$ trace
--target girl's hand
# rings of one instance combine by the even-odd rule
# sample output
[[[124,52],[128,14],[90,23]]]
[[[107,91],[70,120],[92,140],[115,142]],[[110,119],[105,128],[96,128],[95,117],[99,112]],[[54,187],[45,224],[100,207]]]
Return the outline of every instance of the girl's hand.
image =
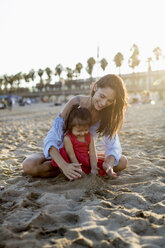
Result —
[[[117,176],[117,175],[113,170],[113,166],[105,162],[103,164],[103,168],[106,172],[109,177],[116,178]]]
[[[81,168],[81,164],[71,163],[69,165],[68,163],[65,167],[61,168],[63,173],[64,173],[64,174],[69,180],[73,180],[81,177],[82,170]]]
[[[93,167],[95,168],[91,168],[91,174],[95,174],[94,175],[98,174],[98,168],[96,167],[97,168]]]

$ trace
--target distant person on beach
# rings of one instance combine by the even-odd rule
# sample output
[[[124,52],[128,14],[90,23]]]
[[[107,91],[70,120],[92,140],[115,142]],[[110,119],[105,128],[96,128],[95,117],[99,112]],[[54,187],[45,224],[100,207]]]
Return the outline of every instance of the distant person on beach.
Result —
[[[44,153],[37,153],[30,156],[23,161],[23,169],[26,174],[34,176],[47,177],[52,177],[57,175],[57,170],[52,164],[51,160],[54,160],[58,165],[60,169],[67,178],[71,180],[81,176],[82,169],[79,164],[68,163],[64,160],[59,151],[63,146],[64,133],[65,121],[73,106],[73,105],[77,104],[84,108],[87,108],[91,114],[91,122],[89,132],[94,136],[98,135],[102,138],[105,148],[104,168],[113,168],[115,165],[115,172],[124,170],[127,166],[127,158],[121,154],[121,147],[118,134],[122,127],[124,115],[127,105],[127,94],[123,80],[118,76],[113,74],[109,74],[99,79],[99,80],[95,83],[89,96],[83,96],[81,95],[73,97],[65,106],[63,110],[55,119],[53,124],[44,141]]]
[[[134,104],[135,103],[139,103],[137,104],[141,103],[141,97],[140,93],[136,92],[135,91],[135,95],[132,99],[132,103]]]
[[[99,175],[104,176],[107,174],[111,177],[116,178],[116,174],[113,170],[113,168],[106,168],[107,164],[106,163],[104,169],[104,160],[100,158],[97,161],[96,153],[93,136],[89,133],[89,129],[91,121],[91,114],[87,108],[82,108],[79,104],[73,105],[71,110],[68,116],[65,121],[65,128],[64,133],[66,134],[64,137],[64,147],[60,149],[60,153],[67,163],[73,163],[79,167],[81,166],[82,171],[86,174],[97,174],[97,170]],[[57,168],[57,176],[61,172],[56,162],[53,159],[51,164]]]
[[[10,110],[12,110],[12,100],[11,95],[8,95],[7,98],[7,108]]]
[[[152,99],[151,96],[150,91],[143,91],[142,96],[142,102],[143,104],[147,103],[151,103]]]

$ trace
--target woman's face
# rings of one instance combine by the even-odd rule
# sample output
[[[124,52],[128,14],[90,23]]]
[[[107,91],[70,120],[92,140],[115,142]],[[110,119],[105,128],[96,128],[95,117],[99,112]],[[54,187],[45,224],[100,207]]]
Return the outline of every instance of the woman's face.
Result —
[[[97,88],[97,87],[93,90],[95,90],[94,96],[92,97],[92,101],[94,108],[98,111],[100,111],[105,108],[109,106],[114,102],[116,95],[115,91],[111,88],[110,87],[102,88]]]

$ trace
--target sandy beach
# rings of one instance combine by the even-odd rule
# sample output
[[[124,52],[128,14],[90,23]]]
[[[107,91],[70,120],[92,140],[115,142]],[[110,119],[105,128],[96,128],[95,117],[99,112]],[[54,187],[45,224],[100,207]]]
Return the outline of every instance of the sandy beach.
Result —
[[[120,139],[124,155],[128,157],[128,168],[119,174],[117,178],[112,180],[90,175],[70,183],[62,174],[55,178],[44,179],[31,177],[23,174],[21,163],[28,155],[37,152],[42,152],[43,146],[43,140],[61,108],[60,106],[52,106],[48,103],[36,104],[23,107],[14,106],[13,110],[0,110],[0,173],[0,247],[11,248],[32,248],[41,247],[48,248],[53,247],[62,248],[73,247],[78,248],[85,247],[104,248],[108,247],[125,248],[129,247],[134,248],[151,248],[165,247],[165,114],[163,102],[159,101],[155,105],[147,104],[131,105],[128,109]],[[98,150],[102,149],[98,140],[97,144]]]

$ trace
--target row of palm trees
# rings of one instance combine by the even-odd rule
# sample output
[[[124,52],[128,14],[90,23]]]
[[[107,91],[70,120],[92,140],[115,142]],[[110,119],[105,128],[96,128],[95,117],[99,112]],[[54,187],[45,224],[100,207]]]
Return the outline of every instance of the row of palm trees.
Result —
[[[53,75],[59,77],[59,82],[57,82],[57,86],[61,80],[61,74],[65,71],[67,79],[65,79],[70,81],[71,80],[76,79],[81,76],[80,75],[83,68],[82,62],[81,64],[80,62],[76,64],[74,69],[73,69],[69,67],[64,68],[60,63],[56,66],[54,71],[47,67],[43,70],[44,69],[39,69],[38,71],[30,70],[29,73],[24,73],[20,72],[14,75],[8,75],[6,74],[0,77],[0,91],[2,92],[6,92],[20,89],[21,83],[23,79],[26,83],[33,82],[34,82],[36,76],[38,75],[40,79],[38,84],[37,82],[35,87],[39,90],[42,91],[42,89],[47,88],[47,86],[51,84]],[[98,63],[104,72],[108,64],[107,60],[104,58],[101,59],[96,61],[93,57],[91,57],[87,60],[87,64],[86,68],[85,68],[90,77],[92,77],[93,70],[95,65]],[[128,65],[132,69],[133,73],[136,66],[137,67],[140,63],[139,54],[140,54],[138,46],[134,43],[130,50],[131,51],[131,55],[128,61]],[[120,73],[120,69],[124,60],[124,57],[122,53],[118,52],[114,57],[113,61],[114,61],[115,65],[119,70],[119,75]],[[153,51],[156,60],[158,61],[162,55],[162,52],[160,47],[156,47]],[[151,62],[153,61],[152,57],[148,57],[150,58],[147,58],[148,65],[148,69],[151,70]],[[45,72],[47,76],[47,78],[43,80],[43,76]]]

